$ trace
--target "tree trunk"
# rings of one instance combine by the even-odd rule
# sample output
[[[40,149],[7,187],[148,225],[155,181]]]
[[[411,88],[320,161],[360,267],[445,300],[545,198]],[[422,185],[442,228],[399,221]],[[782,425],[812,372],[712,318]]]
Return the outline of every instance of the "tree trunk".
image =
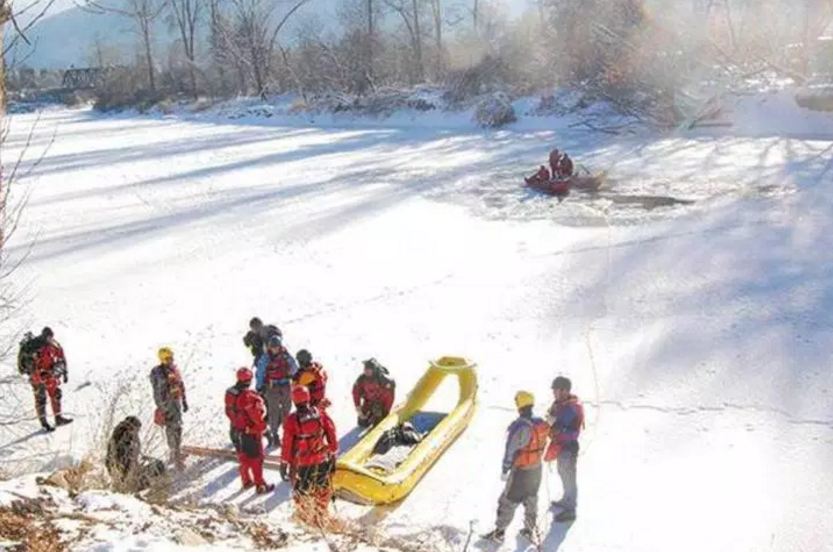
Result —
[[[375,32],[374,25],[373,0],[366,0],[367,14],[367,35],[366,58],[366,77],[368,81],[373,81],[374,38]]]
[[[5,230],[5,199],[7,196],[6,183],[4,179],[4,174],[2,162],[2,157],[0,157],[0,252],[2,249],[6,239]],[[5,118],[6,102],[5,56],[0,55],[0,123]],[[10,17],[10,8],[5,0],[0,0],[0,45],[4,45],[4,34],[5,26]],[[0,143],[4,137],[0,134]],[[0,144],[0,150],[2,150],[2,144]]]
[[[0,55],[0,122],[5,115],[6,105],[6,89],[5,66],[5,56]],[[4,29],[6,22],[3,10],[7,9],[5,3],[1,0],[0,1],[0,44],[4,44]],[[0,163],[0,194],[2,194],[2,166]],[[2,234],[0,234],[0,244],[2,244]]]
[[[437,58],[436,72],[438,77],[442,73],[444,66],[443,33],[442,7],[441,0],[432,0],[432,5],[435,33],[435,45],[437,52],[436,54]]]
[[[144,42],[146,62],[147,64],[149,86],[151,91],[156,91],[155,75],[153,63],[152,46],[151,42],[150,29],[151,22],[143,16],[141,23],[143,40]]]
[[[479,0],[474,0],[473,5],[472,13],[473,17],[473,28],[476,33],[478,29],[479,4]]]
[[[422,47],[418,0],[412,0],[412,4],[414,21],[414,46],[416,61],[416,78],[417,82],[422,82],[424,73],[422,54]]]

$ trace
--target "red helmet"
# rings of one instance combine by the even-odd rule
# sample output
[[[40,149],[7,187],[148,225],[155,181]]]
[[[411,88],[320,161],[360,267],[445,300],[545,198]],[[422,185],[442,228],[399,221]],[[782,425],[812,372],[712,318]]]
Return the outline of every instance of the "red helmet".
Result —
[[[242,367],[237,370],[236,376],[237,374],[237,381],[244,383],[250,382],[253,378],[253,374],[252,370],[247,367]]]
[[[302,385],[298,385],[293,387],[291,394],[292,402],[297,405],[309,403],[311,399],[309,391],[307,387]]]

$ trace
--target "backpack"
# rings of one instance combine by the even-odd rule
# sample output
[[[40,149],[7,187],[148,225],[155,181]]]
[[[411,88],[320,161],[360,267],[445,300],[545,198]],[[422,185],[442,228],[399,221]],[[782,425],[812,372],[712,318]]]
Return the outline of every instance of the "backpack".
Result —
[[[264,343],[268,344],[269,340],[274,336],[276,336],[281,339],[283,338],[282,332],[277,326],[270,324],[263,327]]]
[[[31,332],[27,332],[21,341],[18,356],[18,372],[22,375],[30,376],[34,371],[38,352],[45,344],[44,339],[40,336],[34,336]]]

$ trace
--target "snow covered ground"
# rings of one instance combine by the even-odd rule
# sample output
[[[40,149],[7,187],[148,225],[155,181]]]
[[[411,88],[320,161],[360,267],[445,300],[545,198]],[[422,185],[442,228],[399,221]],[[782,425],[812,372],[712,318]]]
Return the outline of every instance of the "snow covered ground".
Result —
[[[26,297],[15,330],[51,324],[68,353],[71,378],[65,404],[78,421],[50,436],[38,434],[36,422],[0,429],[0,468],[8,472],[58,467],[88,454],[116,396],[119,414],[136,413],[148,422],[152,411],[147,377],[160,344],[174,347],[190,391],[186,442],[225,445],[222,393],[249,357],[240,340],[249,318],[256,314],[281,325],[291,349],[308,348],[328,367],[336,424],[346,434],[354,422],[348,394],[363,359],[374,355],[393,370],[403,397],[431,358],[447,354],[466,355],[480,365],[480,407],[472,425],[403,503],[387,509],[338,504],[339,515],[433,550],[462,549],[470,529],[489,530],[501,485],[499,474],[504,429],[513,418],[512,397],[518,388],[536,391],[540,411],[548,405],[550,380],[568,374],[587,405],[588,423],[581,443],[579,521],[554,526],[544,504],[561,492],[554,472],[541,494],[544,551],[820,551],[833,549],[833,377],[828,358],[833,336],[833,198],[833,116],[818,114],[801,126],[802,113],[776,97],[777,110],[763,103],[738,105],[733,130],[622,137],[520,123],[505,131],[487,132],[458,126],[418,127],[396,120],[358,128],[333,122],[316,126],[289,118],[227,120],[217,117],[102,117],[88,111],[51,111],[42,115],[27,159],[33,159],[56,137],[27,186],[29,202],[8,254],[26,260],[13,278]],[[239,493],[233,465],[193,459],[176,497],[190,504],[232,503],[285,527],[291,512],[286,485],[264,499]],[[610,194],[595,199],[573,195],[561,203],[520,189],[521,174],[543,162],[551,145],[559,145],[588,167],[608,171]],[[6,160],[21,148],[35,115],[14,116]],[[646,195],[694,200],[693,204],[644,209]],[[159,540],[113,542],[116,551],[159,547],[166,537]],[[26,384],[19,382],[21,408],[30,408]],[[509,538],[503,550],[526,550],[526,545]],[[155,428],[146,435],[152,445],[162,442]],[[86,545],[115,538],[92,534]]]

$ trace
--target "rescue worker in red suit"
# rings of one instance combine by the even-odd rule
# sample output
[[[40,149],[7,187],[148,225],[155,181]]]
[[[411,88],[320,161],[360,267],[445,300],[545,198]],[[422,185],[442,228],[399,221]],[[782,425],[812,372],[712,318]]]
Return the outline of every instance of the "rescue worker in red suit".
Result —
[[[238,406],[238,401],[241,395],[250,388],[254,375],[251,369],[245,367],[238,369],[236,374],[237,378],[234,386],[227,388],[225,396],[225,412],[230,422],[229,437],[235,449],[239,455],[241,443],[240,440],[242,434],[245,429],[245,420]]]
[[[262,397],[256,392],[250,389],[254,374],[249,368],[244,367],[237,370],[237,384],[227,390],[225,398],[226,414],[230,421],[231,429],[231,437],[236,449],[239,463],[239,471],[243,488],[247,489],[255,486],[257,494],[264,494],[273,491],[275,486],[265,482],[263,474],[264,457],[263,436],[267,428],[265,420],[266,408]]]
[[[558,472],[562,482],[563,492],[563,498],[553,502],[552,506],[562,510],[554,519],[558,522],[568,522],[576,519],[577,495],[577,461],[579,450],[579,436],[584,426],[584,413],[583,406],[575,395],[571,394],[571,382],[567,377],[559,376],[552,382],[552,389],[555,400],[548,413],[547,420],[551,427],[550,435],[552,440],[545,456],[547,462],[556,461]]]
[[[37,416],[43,429],[48,432],[54,431],[54,427],[48,423],[46,415],[46,403],[48,397],[55,420],[55,426],[70,424],[72,420],[63,416],[61,405],[62,394],[60,384],[68,382],[68,373],[64,352],[61,346],[54,338],[54,333],[49,327],[45,327],[41,334],[44,343],[38,350],[35,356],[34,367],[30,376],[30,381],[34,393]]]
[[[537,172],[533,175],[525,178],[526,184],[533,186],[540,186],[546,184],[550,181],[550,173],[548,169],[542,165]]]
[[[326,372],[321,364],[313,360],[312,354],[306,349],[297,351],[296,358],[299,368],[294,377],[294,384],[304,386],[309,390],[311,399],[310,404],[315,407],[326,408],[330,405],[330,401],[326,397],[326,386],[328,377]]]
[[[354,404],[358,418],[358,426],[363,427],[372,427],[376,425],[390,413],[395,399],[395,382],[388,377],[388,370],[378,362],[374,357],[363,362],[364,369],[362,375],[355,381],[352,392]]]
[[[561,155],[558,149],[553,149],[549,155],[549,162],[552,179],[556,179],[562,177],[560,163]]]
[[[310,391],[305,387],[299,385],[292,388],[292,399],[297,409],[288,416],[285,422],[281,455],[281,477],[292,485],[297,517],[303,522],[316,527],[322,527],[330,520],[327,511],[332,495],[332,475],[335,470],[335,460],[338,448],[335,426],[330,417],[322,410],[311,405]]]
[[[574,172],[574,166],[573,162],[566,152],[564,153],[559,163],[559,173],[562,178],[567,178],[573,176]]]
[[[520,390],[515,397],[515,403],[519,416],[509,427],[502,467],[502,480],[507,483],[499,499],[496,524],[495,529],[482,537],[498,543],[504,540],[506,530],[511,523],[516,509],[522,503],[524,507],[524,527],[521,532],[521,536],[533,542],[540,541],[537,534],[537,514],[538,494],[542,479],[542,462],[550,428],[546,421],[533,415],[534,397],[532,393]]]

